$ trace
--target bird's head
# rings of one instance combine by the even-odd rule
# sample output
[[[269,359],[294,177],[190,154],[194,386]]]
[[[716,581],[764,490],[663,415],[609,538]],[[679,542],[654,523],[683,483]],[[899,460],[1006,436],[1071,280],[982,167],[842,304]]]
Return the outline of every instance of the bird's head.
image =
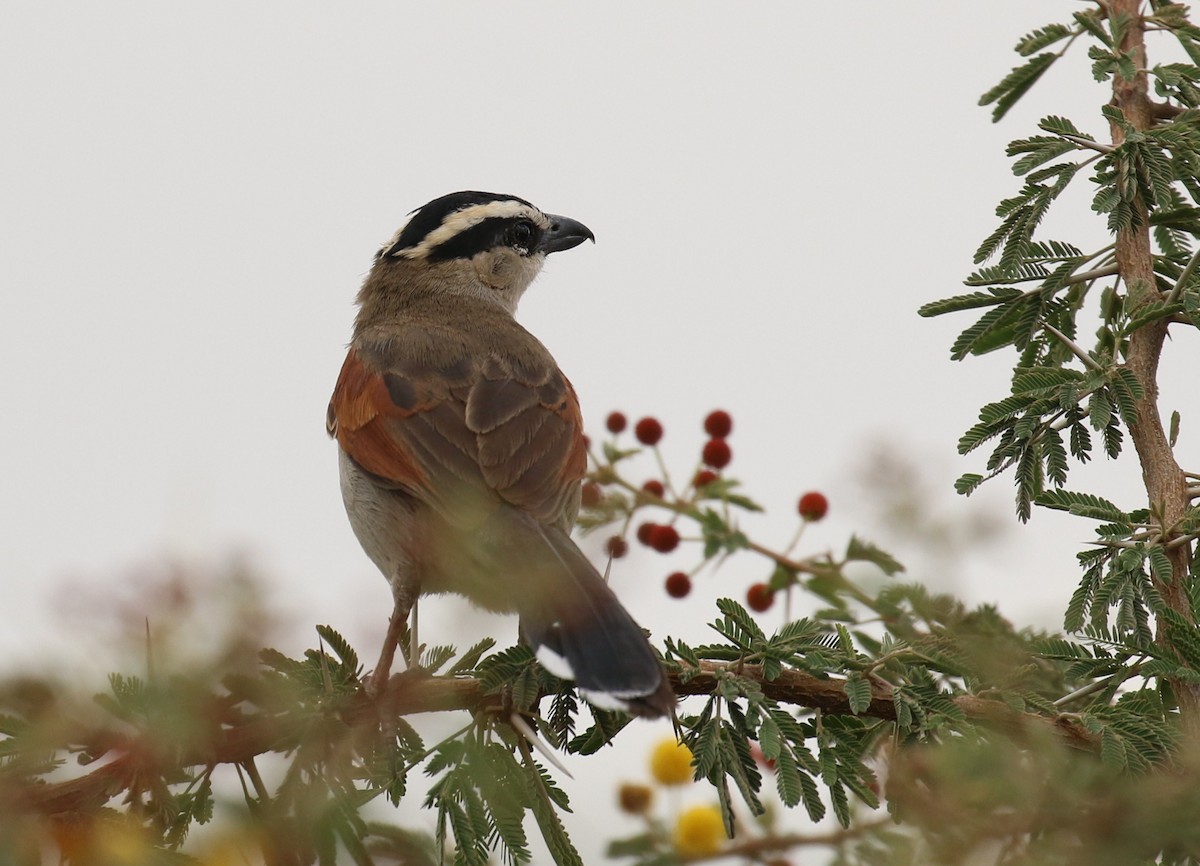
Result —
[[[515,311],[518,300],[538,274],[548,254],[572,248],[595,236],[584,224],[566,217],[544,213],[527,201],[514,196],[476,191],[462,191],[439,197],[413,212],[409,219],[377,253],[375,265],[363,293],[367,292],[376,276],[380,287],[393,291],[442,292],[476,296],[501,305],[511,313]]]

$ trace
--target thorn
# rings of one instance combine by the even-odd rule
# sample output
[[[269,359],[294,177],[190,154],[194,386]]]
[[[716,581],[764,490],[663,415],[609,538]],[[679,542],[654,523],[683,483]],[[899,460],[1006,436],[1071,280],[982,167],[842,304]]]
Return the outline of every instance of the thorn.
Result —
[[[147,664],[147,678],[149,682],[154,682],[156,678],[150,623],[148,617],[145,617],[145,624],[146,662]]]
[[[326,694],[332,694],[333,688],[330,673],[328,667],[328,661],[322,637],[318,629],[318,641],[320,652],[320,659],[323,684],[324,690]]]
[[[520,732],[531,745],[551,764],[573,781],[574,777],[560,761],[557,757],[543,742],[520,714],[513,712],[509,717],[509,721],[513,728]]]

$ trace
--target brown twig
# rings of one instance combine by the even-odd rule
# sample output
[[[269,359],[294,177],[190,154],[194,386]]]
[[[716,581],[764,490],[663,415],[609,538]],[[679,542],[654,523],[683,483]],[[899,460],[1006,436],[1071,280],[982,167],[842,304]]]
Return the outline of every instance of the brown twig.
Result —
[[[31,782],[24,779],[0,779],[0,811],[59,816],[92,812],[132,786],[142,769],[154,772],[147,764],[154,752],[133,740],[108,763],[78,778],[56,783]],[[348,706],[341,718],[350,728],[379,725],[382,709],[400,715],[453,710],[483,711],[495,703],[494,697],[481,694],[478,680],[468,678],[423,677],[406,673],[393,676],[384,695],[374,702],[364,697]],[[192,748],[178,758],[178,767],[223,764],[245,764],[258,754],[286,750],[301,732],[301,720],[274,716],[216,728],[202,748]],[[1049,734],[1072,748],[1093,752],[1099,749],[1099,739],[1068,717],[1050,718],[1017,711],[1000,702],[964,695],[952,700],[972,723],[997,730],[1018,740]],[[843,715],[852,714],[842,680],[818,677],[788,668],[773,680],[767,680],[760,665],[740,664],[735,675],[755,682],[767,696],[781,703]],[[677,696],[708,695],[716,689],[720,677],[734,673],[732,665],[702,660],[699,672],[686,679],[675,672],[669,677]],[[869,705],[861,715],[888,721],[896,720],[896,710],[890,690],[876,682]]]

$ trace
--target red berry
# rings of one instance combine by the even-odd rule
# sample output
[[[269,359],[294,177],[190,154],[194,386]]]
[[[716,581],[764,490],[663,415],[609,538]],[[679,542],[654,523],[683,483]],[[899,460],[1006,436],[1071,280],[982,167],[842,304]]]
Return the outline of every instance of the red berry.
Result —
[[[759,612],[765,612],[773,605],[773,592],[767,584],[759,582],[750,586],[747,593],[747,604],[753,610]]]
[[[590,449],[591,443],[590,437],[585,434],[582,437],[582,439],[585,450]]]
[[[721,410],[716,410],[709,413],[704,422],[704,430],[710,436],[716,438],[725,438],[731,433],[732,427],[732,419],[728,412]]]
[[[674,598],[684,598],[690,593],[692,586],[690,577],[685,572],[674,572],[667,577],[665,583],[665,587],[667,594]]]
[[[625,430],[627,425],[627,420],[625,415],[618,411],[613,411],[607,417],[606,422],[606,426],[609,431],[614,434],[618,434]]]
[[[656,445],[663,436],[663,428],[660,422],[656,419],[652,417],[646,417],[639,420],[635,426],[635,434],[638,441],[645,445],[650,446]]]
[[[819,521],[825,516],[828,510],[828,500],[821,492],[810,491],[800,497],[798,507],[799,514],[807,521]]]
[[[647,546],[651,546],[651,535],[655,528],[657,528],[657,524],[650,522],[644,522],[638,526],[636,533],[636,537],[639,542]]]
[[[706,486],[717,480],[718,474],[708,469],[701,469],[695,475],[693,481],[693,486],[698,489]]]
[[[602,492],[600,486],[594,482],[589,481],[582,486],[581,493],[581,504],[585,507],[595,507],[602,501]]]
[[[607,553],[614,559],[618,559],[624,556],[628,550],[628,545],[624,538],[620,536],[611,536],[607,542]]]
[[[679,532],[671,525],[656,525],[648,532],[649,546],[661,553],[669,553],[677,547],[680,541]]]
[[[702,459],[705,464],[720,470],[728,465],[732,458],[731,448],[723,438],[714,438],[706,442],[702,451]]]
[[[665,488],[662,482],[652,479],[645,482],[642,486],[642,490],[651,495],[659,498],[663,498],[665,494]]]

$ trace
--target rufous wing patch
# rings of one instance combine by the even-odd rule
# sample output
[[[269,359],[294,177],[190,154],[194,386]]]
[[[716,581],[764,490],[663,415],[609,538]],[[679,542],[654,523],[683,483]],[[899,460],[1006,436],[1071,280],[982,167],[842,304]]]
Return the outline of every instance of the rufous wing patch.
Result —
[[[393,421],[414,414],[415,404],[402,409],[393,400],[392,393],[398,387],[394,381],[391,388],[382,373],[370,369],[352,348],[345,360],[330,403],[328,426],[336,437],[341,448],[364,470],[394,483],[416,489],[427,482],[426,475],[417,464]]]

